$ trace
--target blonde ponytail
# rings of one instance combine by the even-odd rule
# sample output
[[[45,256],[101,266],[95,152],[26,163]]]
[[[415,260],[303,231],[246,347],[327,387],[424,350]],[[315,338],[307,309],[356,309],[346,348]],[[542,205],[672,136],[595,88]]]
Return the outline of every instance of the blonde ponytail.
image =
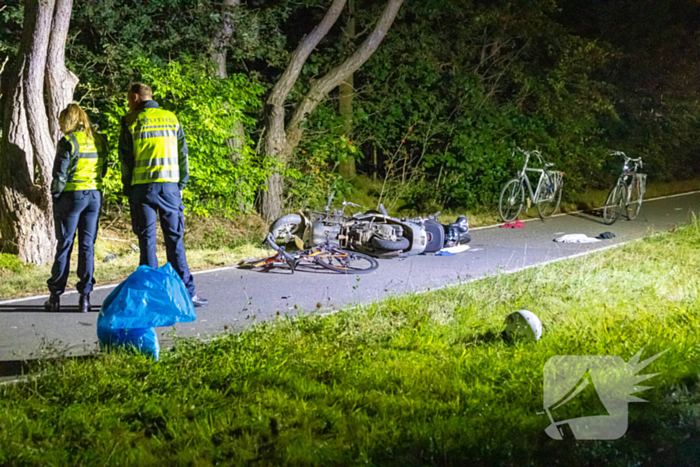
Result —
[[[95,136],[93,132],[91,123],[85,111],[77,104],[71,103],[59,114],[59,124],[62,130],[66,135],[76,131],[85,131],[87,137],[94,140]]]

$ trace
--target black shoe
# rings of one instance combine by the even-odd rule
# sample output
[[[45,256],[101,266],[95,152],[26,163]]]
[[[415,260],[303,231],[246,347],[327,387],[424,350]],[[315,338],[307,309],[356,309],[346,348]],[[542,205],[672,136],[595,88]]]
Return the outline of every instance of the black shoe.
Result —
[[[79,311],[83,313],[87,313],[90,311],[91,307],[89,296],[89,294],[81,294],[79,300]]]
[[[209,300],[202,298],[197,295],[196,295],[192,297],[192,300],[194,307],[201,307],[205,306],[209,304]]]
[[[49,298],[45,303],[44,306],[46,311],[51,312],[59,312],[60,310],[60,296],[58,295],[51,294]]]

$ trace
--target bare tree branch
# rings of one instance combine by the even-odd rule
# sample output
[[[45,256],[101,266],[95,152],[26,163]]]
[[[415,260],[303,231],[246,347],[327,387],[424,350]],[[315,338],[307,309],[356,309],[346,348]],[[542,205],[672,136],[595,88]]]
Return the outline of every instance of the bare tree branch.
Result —
[[[320,41],[325,37],[340,15],[346,3],[346,0],[334,0],[333,3],[322,20],[310,34],[304,38],[292,55],[288,66],[280,79],[275,86],[267,101],[267,105],[282,106],[292,88],[296,82],[304,64],[313,50],[314,50]]]
[[[9,56],[6,56],[2,64],[2,67],[0,67],[0,97],[2,97],[3,93],[2,78],[2,74],[9,59]],[[3,10],[1,9],[0,9],[1,12]]]
[[[373,31],[356,51],[354,54],[319,80],[313,82],[309,91],[298,106],[291,119],[287,129],[288,144],[293,147],[297,145],[301,138],[300,125],[333,88],[338,86],[364,64],[376,50],[383,40],[396,17],[404,0],[389,0],[378,22]]]
[[[319,80],[312,83],[310,90],[304,97],[293,114],[289,124],[285,127],[285,113],[284,104],[300,73],[308,57],[338,19],[345,5],[347,0],[334,0],[320,24],[307,36],[302,41],[291,57],[289,64],[282,76],[273,89],[267,101],[265,111],[265,121],[266,136],[263,142],[263,151],[266,156],[275,159],[284,167],[288,156],[299,143],[303,132],[302,124],[319,103],[334,88],[342,83],[370,58],[385,37],[395,18],[404,0],[389,0],[375,28],[354,54]],[[265,189],[261,197],[261,209],[263,217],[268,221],[272,221],[282,215],[283,187],[283,177],[281,173],[273,173],[268,178]]]

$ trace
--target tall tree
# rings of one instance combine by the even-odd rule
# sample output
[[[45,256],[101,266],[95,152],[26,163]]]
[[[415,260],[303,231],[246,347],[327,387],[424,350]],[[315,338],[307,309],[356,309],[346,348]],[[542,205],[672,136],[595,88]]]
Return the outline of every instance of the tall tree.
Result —
[[[222,5],[223,7],[221,15],[221,27],[213,40],[213,60],[217,65],[217,73],[218,77],[223,79],[227,78],[226,62],[227,58],[227,49],[234,33],[234,20],[235,8],[240,6],[241,0],[224,0]]]
[[[322,77],[311,82],[310,88],[296,107],[288,123],[285,128],[285,101],[296,82],[304,64],[311,53],[334,25],[343,10],[347,0],[334,0],[331,6],[322,20],[301,42],[291,57],[288,65],[281,77],[274,87],[266,103],[265,110],[265,127],[261,146],[265,156],[279,161],[281,166],[285,165],[288,158],[300,142],[304,132],[303,125],[309,115],[331,90],[337,87],[365,63],[378,48],[394,21],[404,0],[389,0],[376,26],[362,44],[349,58]],[[283,212],[283,174],[276,172],[268,177],[265,193],[263,192],[261,209],[263,218],[269,222],[281,216]]]
[[[213,54],[212,59],[216,65],[216,73],[219,78],[224,79],[228,77],[226,65],[227,65],[227,50],[233,37],[235,24],[234,22],[236,9],[240,6],[241,0],[224,0],[222,4],[221,23],[221,27],[212,41],[213,49]],[[245,142],[245,130],[242,123],[239,122],[236,127],[231,130],[234,136],[227,140],[227,145],[232,150],[231,158],[233,162],[238,157]]]
[[[349,75],[347,79],[340,84],[339,89],[339,111],[342,117],[344,135],[350,140],[352,139],[353,123],[353,101],[355,92],[354,83],[354,73]],[[343,41],[345,46],[349,49],[353,49],[356,36],[355,0],[348,0],[348,18],[343,33]],[[339,174],[346,178],[351,178],[356,175],[355,158],[349,157],[339,163],[338,168]]]
[[[4,250],[17,253],[22,261],[40,264],[50,261],[53,255],[55,239],[50,190],[51,176],[56,144],[59,137],[58,114],[72,98],[77,78],[66,70],[64,62],[65,43],[73,0],[31,0],[25,2],[22,36],[18,53],[3,78],[3,89],[5,97],[4,122],[0,156],[0,230]]]

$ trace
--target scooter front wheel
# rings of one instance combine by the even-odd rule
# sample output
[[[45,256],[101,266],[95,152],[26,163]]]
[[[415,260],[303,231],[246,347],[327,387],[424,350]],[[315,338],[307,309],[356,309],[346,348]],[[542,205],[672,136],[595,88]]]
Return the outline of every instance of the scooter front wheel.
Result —
[[[285,243],[291,242],[299,231],[302,223],[302,219],[300,215],[296,214],[288,214],[275,221],[270,228],[270,232],[275,240],[281,240]]]
[[[398,237],[396,241],[383,239],[373,236],[370,241],[373,247],[377,249],[389,251],[407,250],[410,246],[410,242],[407,238],[403,237]]]

